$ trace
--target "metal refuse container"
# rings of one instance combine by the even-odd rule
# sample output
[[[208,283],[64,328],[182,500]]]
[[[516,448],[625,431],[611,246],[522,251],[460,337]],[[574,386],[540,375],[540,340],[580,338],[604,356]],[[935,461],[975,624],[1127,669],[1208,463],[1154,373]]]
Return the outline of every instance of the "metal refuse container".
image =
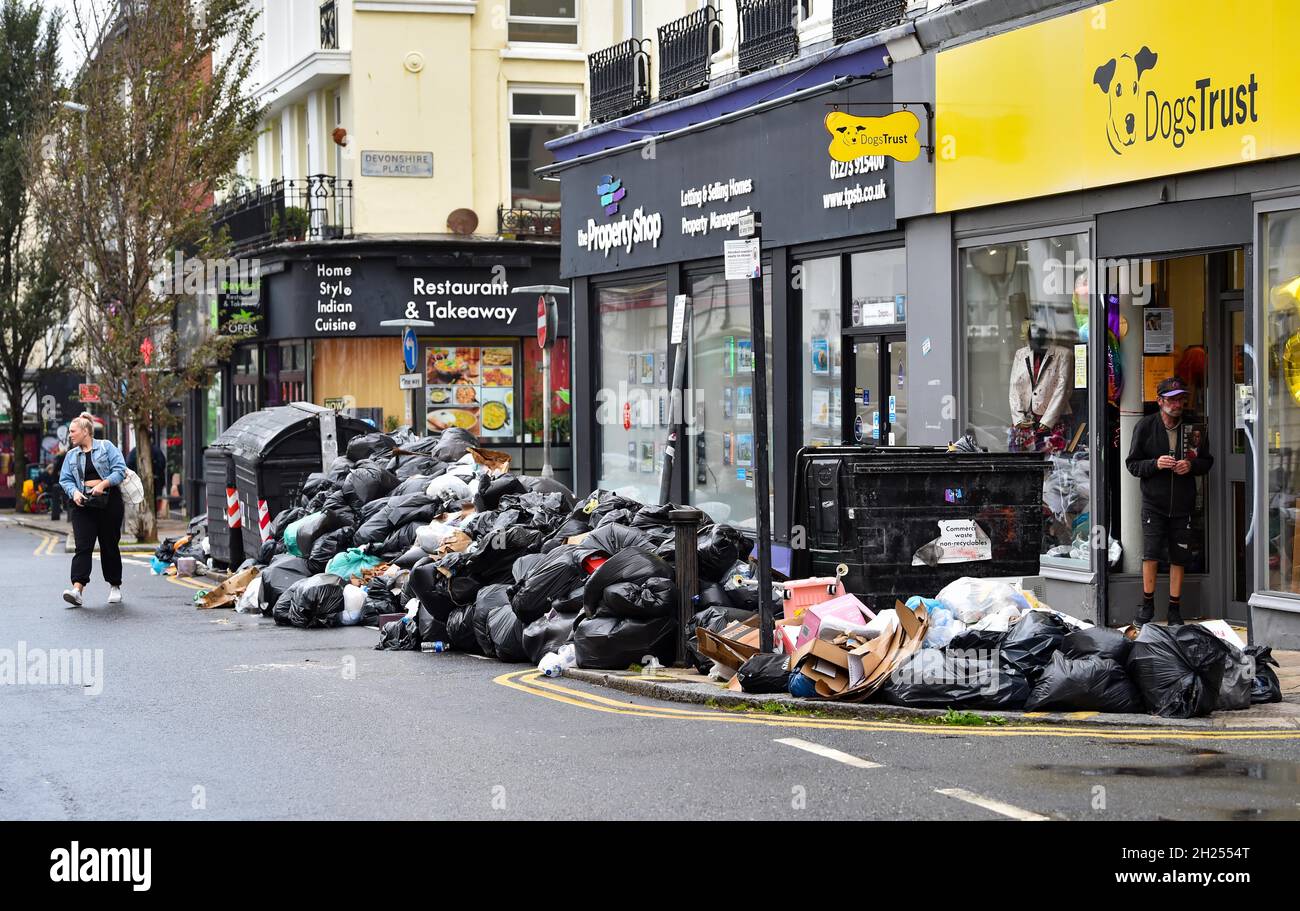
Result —
[[[931,598],[949,583],[965,576],[986,578],[1037,575],[1044,531],[1043,485],[1049,466],[1044,455],[1036,453],[963,453],[940,447],[840,447],[803,448],[796,457],[792,541],[792,577],[832,577],[841,563],[849,568],[843,584],[873,610],[893,607],[895,600],[918,595]],[[797,547],[801,528],[805,546]]]
[[[274,517],[293,503],[308,476],[325,470],[355,436],[374,432],[374,428],[362,420],[338,414],[331,409],[304,402],[250,413],[233,424],[218,440],[231,451],[234,467],[235,483],[243,516],[242,530],[243,552],[250,556],[258,553]]]
[[[204,453],[204,475],[211,560],[220,568],[233,568],[239,566],[245,559],[242,532],[242,509],[239,505],[233,454],[220,437]],[[230,509],[230,500],[234,500],[234,515]]]

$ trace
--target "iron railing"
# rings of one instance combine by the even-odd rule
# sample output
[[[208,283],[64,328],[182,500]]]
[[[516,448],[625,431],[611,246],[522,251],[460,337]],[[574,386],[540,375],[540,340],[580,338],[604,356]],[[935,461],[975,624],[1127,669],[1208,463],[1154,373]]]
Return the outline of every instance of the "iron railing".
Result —
[[[243,252],[287,241],[326,241],[353,237],[353,194],[352,181],[328,175],[314,175],[302,179],[278,180],[232,196],[213,208],[213,231],[228,231],[232,252]]]
[[[801,0],[737,0],[740,29],[739,54],[739,68],[742,73],[754,72],[795,57],[799,51],[798,27],[800,22],[806,15],[806,3]]]
[[[560,210],[542,210],[501,206],[498,210],[498,234],[504,236],[543,238],[559,238],[561,234]]]
[[[709,6],[698,10],[658,28],[659,66],[659,100],[663,101],[682,96],[706,86],[709,80],[711,56],[721,50],[722,26],[717,8]]]
[[[601,122],[619,117],[646,106],[650,100],[650,58],[645,46],[649,43],[643,39],[631,39],[588,56],[590,84],[590,118],[592,122]]]
[[[900,23],[906,15],[907,0],[833,0],[833,40],[836,45],[852,39],[873,33]]]
[[[339,49],[338,36],[338,17],[336,0],[325,0],[321,3],[319,12],[320,18],[320,49],[325,50],[335,50]]]

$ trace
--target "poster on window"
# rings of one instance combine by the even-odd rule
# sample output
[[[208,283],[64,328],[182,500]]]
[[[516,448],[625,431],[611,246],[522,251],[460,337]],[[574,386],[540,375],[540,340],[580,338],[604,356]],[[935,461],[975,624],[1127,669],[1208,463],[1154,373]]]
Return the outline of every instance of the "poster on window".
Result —
[[[456,427],[487,438],[514,437],[514,371],[515,349],[509,346],[430,346],[425,353],[426,409],[427,432],[437,432]]]
[[[829,342],[827,338],[819,337],[811,339],[811,370],[814,375],[829,375],[831,371],[831,360]]]
[[[1172,354],[1174,350],[1174,311],[1169,308],[1158,308],[1146,307],[1144,313],[1143,321],[1144,327],[1144,354]]]
[[[830,425],[831,415],[831,409],[830,391],[826,389],[813,389],[811,397],[812,409],[811,422],[814,426],[823,427]]]

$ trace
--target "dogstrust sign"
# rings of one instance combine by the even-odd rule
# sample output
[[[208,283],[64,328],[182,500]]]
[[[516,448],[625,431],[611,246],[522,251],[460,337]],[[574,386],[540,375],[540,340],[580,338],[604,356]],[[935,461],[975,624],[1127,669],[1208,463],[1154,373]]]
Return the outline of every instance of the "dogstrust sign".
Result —
[[[944,212],[1300,153],[1300,55],[1294,51],[1297,0],[1116,0],[940,53],[936,63],[936,209]]]

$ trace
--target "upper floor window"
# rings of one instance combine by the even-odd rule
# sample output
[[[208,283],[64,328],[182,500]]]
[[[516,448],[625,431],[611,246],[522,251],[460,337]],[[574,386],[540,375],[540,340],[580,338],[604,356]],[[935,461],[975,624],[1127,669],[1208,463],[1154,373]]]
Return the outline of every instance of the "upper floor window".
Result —
[[[508,37],[509,42],[523,42],[573,45],[578,43],[577,0],[509,0]]]
[[[510,89],[510,125],[511,205],[527,207],[534,203],[549,203],[558,207],[560,183],[545,181],[534,173],[536,169],[554,162],[554,156],[544,145],[551,140],[572,133],[578,128],[580,120],[579,90],[575,89],[547,88]]]

